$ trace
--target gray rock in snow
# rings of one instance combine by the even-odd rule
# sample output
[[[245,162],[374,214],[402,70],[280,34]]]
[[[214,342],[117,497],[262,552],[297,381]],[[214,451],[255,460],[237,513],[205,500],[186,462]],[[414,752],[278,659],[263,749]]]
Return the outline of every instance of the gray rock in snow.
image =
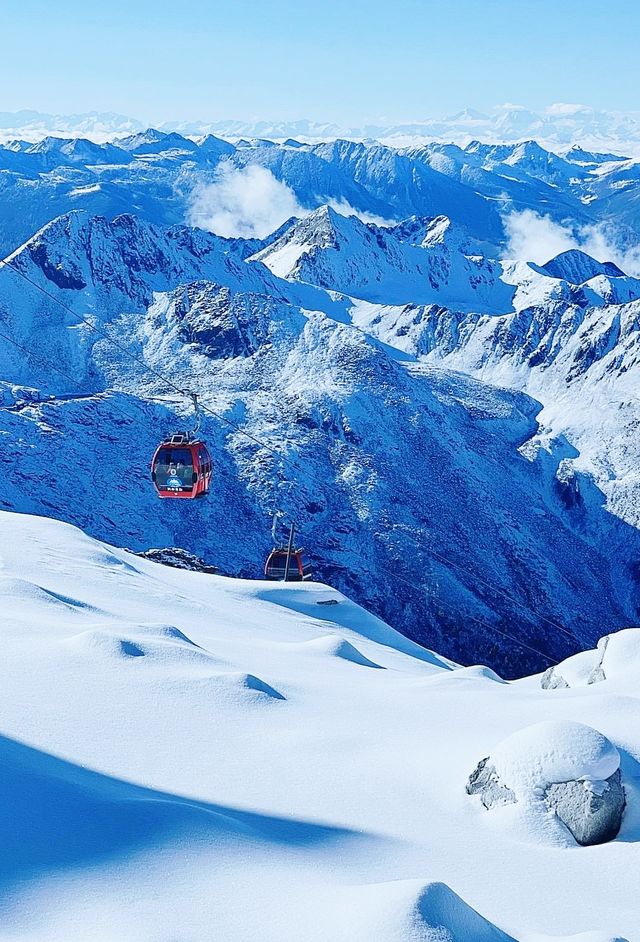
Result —
[[[606,680],[606,676],[601,663],[592,672],[588,679],[588,685],[594,684]]]
[[[467,794],[478,795],[487,811],[494,807],[515,803],[517,799],[515,793],[502,782],[495,768],[490,762],[490,756],[478,762],[478,765],[469,778],[466,787]]]
[[[569,685],[564,678],[560,675],[555,667],[549,667],[543,674],[541,680],[541,687],[544,689],[549,689],[568,688]]]
[[[565,825],[579,844],[587,846],[606,842],[615,838],[619,832],[626,801],[619,769],[604,782],[574,781],[549,785],[545,793],[545,801],[549,807]]]
[[[206,563],[203,559],[190,552],[179,547],[170,547],[166,548],[154,548],[136,553],[140,557],[175,568],[211,574],[219,573],[219,569]]]

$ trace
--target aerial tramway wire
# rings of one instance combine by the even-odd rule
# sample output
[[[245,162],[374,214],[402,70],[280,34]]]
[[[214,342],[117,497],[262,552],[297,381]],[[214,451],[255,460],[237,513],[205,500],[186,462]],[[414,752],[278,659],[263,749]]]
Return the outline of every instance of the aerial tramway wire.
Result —
[[[0,337],[24,353],[30,358],[39,363],[56,372],[68,380],[74,385],[79,386],[78,380],[42,356],[35,354],[28,348],[6,334],[0,331]]]
[[[464,618],[474,622],[487,630],[492,631],[530,651],[535,654],[540,656],[554,665],[558,663],[550,655],[496,626],[482,621],[475,616],[466,614]],[[430,594],[428,588],[419,585],[394,571],[382,566],[381,571],[392,578],[408,586],[428,599]],[[577,638],[574,637],[573,640],[580,644]]]

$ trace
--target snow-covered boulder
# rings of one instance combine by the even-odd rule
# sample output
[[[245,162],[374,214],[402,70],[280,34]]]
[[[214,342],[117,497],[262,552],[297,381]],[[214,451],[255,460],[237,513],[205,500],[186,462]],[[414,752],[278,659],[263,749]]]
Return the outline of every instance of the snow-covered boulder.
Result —
[[[630,627],[602,637],[599,641],[596,648],[578,653],[545,671],[541,678],[542,689],[553,689],[585,686],[611,679],[623,680],[628,677],[634,683],[640,668],[640,627]]]
[[[579,844],[588,845],[602,843],[614,838],[619,830],[625,805],[625,794],[621,779],[619,752],[607,738],[592,728],[576,722],[556,721],[536,724],[514,733],[497,745],[491,756],[481,760],[469,779],[466,787],[467,793],[479,796],[485,808],[521,802],[526,805],[543,804],[557,816]]]
[[[557,689],[588,685],[596,682],[601,679],[600,656],[599,649],[583,651],[549,668],[542,674],[540,682],[543,689]]]

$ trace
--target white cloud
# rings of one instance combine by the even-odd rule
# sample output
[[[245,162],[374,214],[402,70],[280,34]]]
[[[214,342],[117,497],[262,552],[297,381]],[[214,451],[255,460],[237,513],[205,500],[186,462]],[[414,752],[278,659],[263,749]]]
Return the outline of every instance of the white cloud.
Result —
[[[524,112],[528,110],[524,105],[510,102],[505,102],[495,106],[494,110],[498,112],[505,111],[520,111]]]
[[[541,215],[532,210],[527,209],[522,211],[515,211],[505,217],[504,222],[508,238],[508,242],[505,254],[506,258],[530,261],[540,265],[562,252],[578,246],[571,230],[553,221],[550,217]]]
[[[249,165],[244,168],[235,168],[230,162],[224,162],[218,168],[216,178],[212,183],[198,184],[191,190],[187,219],[189,224],[227,237],[264,238],[276,229],[291,216],[302,216],[308,213],[298,202],[293,190],[274,176],[270,170],[258,165]]]
[[[311,210],[301,206],[291,188],[279,180],[267,169],[259,165],[249,165],[243,168],[237,168],[228,161],[219,166],[214,182],[196,184],[190,192],[186,217],[188,224],[228,237],[265,238],[292,216],[301,217],[308,215]],[[354,215],[364,222],[388,227],[396,224],[396,220],[390,220],[352,207],[346,200],[328,200],[329,206],[344,216]]]
[[[398,220],[389,219],[355,208],[344,199],[338,200],[331,199],[326,202],[331,208],[341,215],[346,216],[355,216],[363,222],[373,224],[380,227],[390,227],[398,224]]]
[[[626,274],[640,276],[640,245],[626,246],[614,227],[603,223],[574,229],[556,222],[549,217],[531,210],[513,211],[504,220],[508,241],[504,258],[530,261],[542,265],[558,254],[571,249],[580,249],[601,262],[611,261],[618,265]]]
[[[580,247],[589,254],[600,261],[613,261],[627,274],[640,277],[640,245],[622,246],[620,238],[614,227],[603,224],[581,228],[579,234],[582,240]]]

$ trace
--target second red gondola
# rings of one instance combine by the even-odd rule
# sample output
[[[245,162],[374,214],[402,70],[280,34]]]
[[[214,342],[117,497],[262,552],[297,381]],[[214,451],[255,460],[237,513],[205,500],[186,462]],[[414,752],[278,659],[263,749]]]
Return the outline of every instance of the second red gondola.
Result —
[[[276,581],[302,581],[311,580],[313,573],[312,566],[305,560],[303,548],[291,550],[288,569],[287,565],[288,549],[284,548],[274,548],[270,554],[265,564],[264,574],[266,579]]]

